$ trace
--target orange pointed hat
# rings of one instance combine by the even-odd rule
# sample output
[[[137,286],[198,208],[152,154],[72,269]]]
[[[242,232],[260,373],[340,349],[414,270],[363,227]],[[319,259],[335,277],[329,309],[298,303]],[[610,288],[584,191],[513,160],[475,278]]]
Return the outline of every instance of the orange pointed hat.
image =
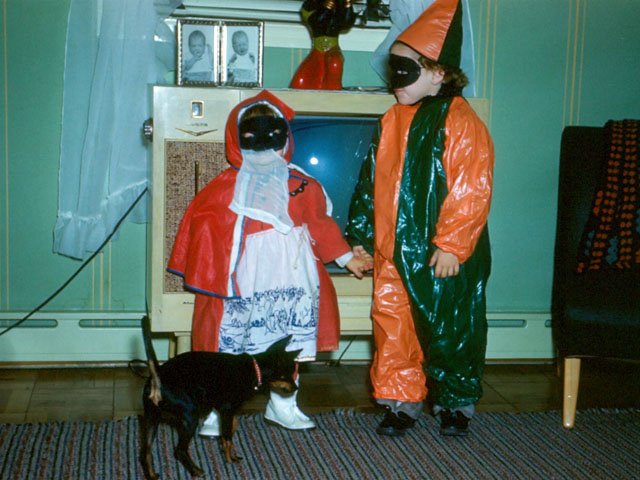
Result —
[[[415,50],[422,55],[440,64],[460,68],[462,40],[462,6],[460,0],[435,0],[418,18],[397,37],[396,41],[402,42]]]

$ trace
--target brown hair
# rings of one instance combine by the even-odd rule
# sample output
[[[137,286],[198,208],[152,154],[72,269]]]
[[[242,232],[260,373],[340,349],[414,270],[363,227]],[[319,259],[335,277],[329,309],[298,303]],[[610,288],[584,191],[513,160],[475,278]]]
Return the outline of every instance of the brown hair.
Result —
[[[462,91],[468,83],[468,78],[460,68],[440,64],[424,56],[420,56],[419,62],[425,69],[432,70],[442,70],[444,73],[444,79],[438,95],[446,97],[453,96],[458,96],[462,95]]]
[[[260,116],[264,116],[279,117],[278,113],[270,106],[266,104],[262,103],[257,103],[247,108],[241,115],[240,119],[241,121],[249,119],[255,117]]]

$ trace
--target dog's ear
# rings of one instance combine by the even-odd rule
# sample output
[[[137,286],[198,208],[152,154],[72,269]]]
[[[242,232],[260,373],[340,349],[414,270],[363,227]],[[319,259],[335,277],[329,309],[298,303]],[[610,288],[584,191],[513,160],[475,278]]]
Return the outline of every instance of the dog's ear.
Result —
[[[295,361],[303,350],[304,349],[298,349],[300,350],[290,351],[286,352],[287,356],[292,360]]]
[[[293,335],[289,335],[273,343],[267,350],[268,351],[284,351],[289,343]]]

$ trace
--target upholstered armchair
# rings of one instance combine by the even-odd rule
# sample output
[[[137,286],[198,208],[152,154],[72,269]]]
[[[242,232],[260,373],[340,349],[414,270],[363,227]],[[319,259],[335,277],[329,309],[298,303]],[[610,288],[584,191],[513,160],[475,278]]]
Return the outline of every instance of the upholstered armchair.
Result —
[[[559,362],[564,362],[563,426],[567,428],[573,428],[579,387],[581,358],[594,357],[640,360],[640,265],[626,269],[587,270],[581,273],[577,272],[578,254],[596,190],[606,166],[605,153],[609,147],[604,128],[582,127],[566,127],[562,136],[560,162],[557,225],[554,265],[552,318],[553,334]],[[638,228],[638,217],[640,213],[636,211],[634,228]]]

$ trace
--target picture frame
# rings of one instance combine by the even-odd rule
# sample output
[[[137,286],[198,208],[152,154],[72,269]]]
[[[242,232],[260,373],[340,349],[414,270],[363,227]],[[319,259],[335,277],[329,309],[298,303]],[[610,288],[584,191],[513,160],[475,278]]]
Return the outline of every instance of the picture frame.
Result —
[[[220,26],[220,85],[240,87],[261,87],[263,82],[263,56],[264,42],[263,38],[264,22],[259,21],[251,22],[223,21]]]
[[[219,85],[220,73],[219,51],[220,39],[220,21],[190,18],[182,18],[177,20],[176,27],[177,54],[176,69],[176,84],[180,86],[214,86]]]

